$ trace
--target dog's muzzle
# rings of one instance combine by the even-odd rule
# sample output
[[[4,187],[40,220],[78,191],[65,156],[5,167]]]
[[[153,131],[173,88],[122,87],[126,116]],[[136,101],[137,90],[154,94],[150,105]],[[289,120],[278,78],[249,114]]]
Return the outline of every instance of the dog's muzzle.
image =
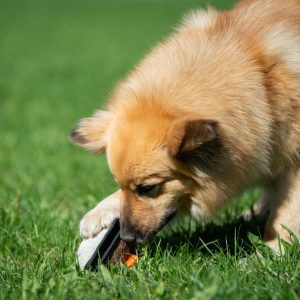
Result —
[[[128,242],[132,242],[143,243],[147,240],[152,237],[162,229],[165,225],[171,221],[176,214],[176,211],[174,211],[168,215],[161,223],[158,227],[158,228],[153,229],[151,232],[147,232],[143,233],[138,230],[138,226],[134,226],[130,224],[125,224],[121,221],[121,226],[120,235],[121,239]]]

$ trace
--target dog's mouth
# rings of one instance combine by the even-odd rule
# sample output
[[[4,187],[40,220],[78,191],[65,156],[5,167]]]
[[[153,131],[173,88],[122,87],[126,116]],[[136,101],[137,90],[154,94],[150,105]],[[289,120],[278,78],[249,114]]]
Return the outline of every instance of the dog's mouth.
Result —
[[[151,232],[148,232],[142,235],[138,234],[136,238],[136,242],[139,244],[143,244],[147,241],[152,238],[164,227],[176,216],[177,212],[178,211],[174,210],[166,216],[156,229]]]

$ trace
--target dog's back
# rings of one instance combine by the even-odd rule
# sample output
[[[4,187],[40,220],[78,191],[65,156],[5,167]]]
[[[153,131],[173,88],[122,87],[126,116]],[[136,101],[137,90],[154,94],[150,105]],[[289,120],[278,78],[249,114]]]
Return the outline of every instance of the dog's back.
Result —
[[[294,163],[295,159],[299,161],[300,141],[300,1],[296,0],[290,0],[286,1],[278,0],[247,0],[240,3],[231,14],[236,30],[240,30],[242,39],[246,40],[249,46],[249,49],[253,49],[255,58],[260,65],[264,76],[266,90],[271,112],[272,124],[272,134],[271,138],[273,142],[276,159],[272,164],[279,167],[277,163],[282,159],[288,163]]]

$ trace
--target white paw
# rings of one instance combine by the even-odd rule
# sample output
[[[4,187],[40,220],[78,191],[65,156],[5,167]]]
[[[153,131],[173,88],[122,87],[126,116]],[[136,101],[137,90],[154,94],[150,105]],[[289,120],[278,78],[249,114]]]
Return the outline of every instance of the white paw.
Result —
[[[99,203],[98,205],[86,214],[83,218],[80,223],[80,232],[81,236],[86,239],[94,237],[104,229],[109,227],[114,219],[119,217],[119,198],[115,193]]]

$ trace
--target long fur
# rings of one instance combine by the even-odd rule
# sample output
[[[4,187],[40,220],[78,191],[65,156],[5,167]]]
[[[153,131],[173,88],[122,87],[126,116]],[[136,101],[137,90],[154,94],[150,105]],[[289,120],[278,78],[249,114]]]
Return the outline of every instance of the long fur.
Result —
[[[295,234],[300,234],[300,148],[300,0],[244,0],[231,11],[219,12],[212,9],[196,11],[186,17],[180,27],[165,41],[152,50],[114,91],[106,107],[111,116],[104,129],[101,122],[94,122],[95,126],[81,131],[101,132],[96,136],[101,142],[105,131],[105,146],[101,143],[101,148],[105,148],[110,167],[123,192],[121,215],[124,224],[130,223],[132,228],[138,228],[138,236],[145,236],[149,232],[156,232],[173,209],[185,211],[198,218],[210,215],[236,195],[254,185],[259,184],[272,191],[271,214],[267,225],[265,239],[273,246],[276,233],[288,240],[281,226],[286,224]],[[148,184],[151,180],[163,185],[163,192],[154,201],[140,197],[134,192],[138,184]],[[204,127],[193,129],[189,122],[203,126],[203,120],[210,120],[217,125],[213,132],[214,140],[207,144],[207,137],[203,136]],[[189,149],[198,151],[200,161],[179,159],[188,153],[174,153],[174,149]],[[195,137],[194,141],[187,146],[187,136]]]

